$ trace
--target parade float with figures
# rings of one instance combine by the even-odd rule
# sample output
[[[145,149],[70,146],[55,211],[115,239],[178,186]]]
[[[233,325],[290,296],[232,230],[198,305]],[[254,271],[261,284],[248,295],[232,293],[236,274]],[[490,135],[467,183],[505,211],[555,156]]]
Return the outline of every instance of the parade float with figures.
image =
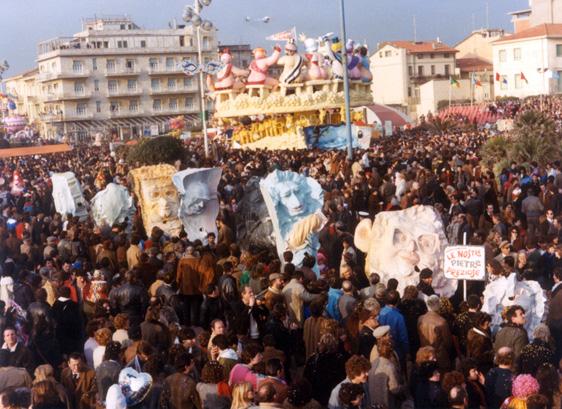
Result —
[[[207,85],[215,107],[214,120],[219,128],[230,130],[233,146],[249,149],[266,148],[270,149],[299,148],[343,149],[347,142],[344,123],[345,109],[343,53],[346,52],[351,108],[372,104],[371,84],[372,76],[370,72],[366,46],[356,44],[350,39],[345,45],[335,36],[328,34],[318,38],[312,38],[301,35],[298,41],[293,37],[287,39],[283,49],[277,44],[269,55],[265,48],[254,48],[253,59],[248,67],[235,67],[228,49],[222,50],[219,57],[221,67],[213,74],[207,73]],[[352,131],[354,147],[369,147],[372,131],[365,123],[362,112],[352,112]],[[281,68],[281,74],[276,78],[270,75],[270,69],[274,66]],[[299,53],[299,44],[304,45],[304,53]]]

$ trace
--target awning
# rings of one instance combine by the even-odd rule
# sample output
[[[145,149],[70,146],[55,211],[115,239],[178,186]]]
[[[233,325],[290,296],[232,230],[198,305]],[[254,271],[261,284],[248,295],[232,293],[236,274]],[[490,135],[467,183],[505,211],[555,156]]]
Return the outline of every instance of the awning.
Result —
[[[404,114],[390,107],[384,105],[378,104],[367,105],[366,108],[373,112],[377,117],[379,122],[384,126],[385,121],[392,121],[393,126],[397,126],[401,127],[406,125],[411,124],[411,120]]]

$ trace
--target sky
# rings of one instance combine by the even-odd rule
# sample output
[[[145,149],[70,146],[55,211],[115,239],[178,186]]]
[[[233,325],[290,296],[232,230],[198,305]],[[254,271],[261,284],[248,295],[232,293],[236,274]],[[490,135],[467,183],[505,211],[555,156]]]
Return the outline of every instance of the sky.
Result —
[[[512,30],[509,11],[520,10],[528,7],[528,0],[345,0],[347,36],[361,43],[366,41],[371,51],[376,50],[377,43],[384,41],[414,39],[414,15],[416,22],[417,41],[439,39],[453,46],[476,28],[486,27],[486,4],[489,4],[489,27]],[[143,28],[165,28],[174,17],[180,24],[183,7],[193,1],[169,0],[1,0],[0,61],[8,60],[11,68],[4,74],[4,78],[35,67],[36,47],[38,42],[61,36],[69,36],[81,30],[81,18],[106,15],[126,14]],[[265,41],[266,36],[295,26],[297,31],[314,37],[330,32],[339,32],[339,0],[213,0],[211,5],[203,10],[203,17],[212,21],[218,29],[218,39],[222,44],[244,43],[271,47],[275,44]],[[270,16],[270,23],[257,22],[264,16]],[[251,17],[251,22],[245,22],[245,17]]]

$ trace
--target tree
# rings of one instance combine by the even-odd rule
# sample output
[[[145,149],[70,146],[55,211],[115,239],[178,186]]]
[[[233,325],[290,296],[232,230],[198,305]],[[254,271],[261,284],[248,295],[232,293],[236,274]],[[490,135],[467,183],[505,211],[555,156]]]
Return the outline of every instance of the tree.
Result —
[[[130,149],[127,155],[127,162],[134,166],[137,162],[141,165],[154,165],[164,163],[173,164],[175,161],[184,159],[186,153],[182,141],[176,138],[167,136],[155,137],[157,138],[144,139],[138,144]]]
[[[515,122],[513,132],[513,141],[510,148],[510,159],[519,163],[535,161],[539,163],[543,163],[559,159],[562,152],[561,138],[556,129],[555,123],[546,113],[538,111],[528,111],[519,116]]]
[[[484,144],[481,150],[481,155],[482,159],[486,164],[491,169],[495,164],[508,157],[509,143],[505,136],[499,135],[491,138]]]

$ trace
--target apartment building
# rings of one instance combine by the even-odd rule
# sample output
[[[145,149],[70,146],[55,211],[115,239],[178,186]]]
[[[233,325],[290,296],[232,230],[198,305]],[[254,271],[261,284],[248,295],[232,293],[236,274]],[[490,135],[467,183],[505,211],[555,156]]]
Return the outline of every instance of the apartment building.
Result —
[[[82,20],[82,31],[70,37],[57,38],[39,43],[37,49],[37,70],[33,73],[36,86],[27,88],[36,92],[34,112],[28,110],[19,113],[27,114],[32,122],[36,114],[42,126],[42,135],[49,138],[65,136],[75,139],[89,138],[98,132],[123,139],[162,132],[166,130],[169,119],[181,115],[185,116],[191,126],[200,126],[199,77],[186,77],[180,66],[183,60],[197,61],[197,43],[194,31],[191,27],[177,27],[152,30],[142,29],[126,16],[109,17]],[[216,55],[216,32],[202,33],[202,48],[204,60],[208,61]],[[7,89],[22,89],[19,78],[14,77],[4,80]],[[26,95],[17,96],[26,99]]]
[[[394,41],[381,43],[377,50],[370,58],[371,70],[373,74],[372,88],[374,101],[378,103],[393,106],[400,109],[415,118],[417,114],[417,106],[420,102],[420,86],[432,80],[439,79],[448,80],[450,76],[455,75],[457,50],[437,40],[438,41]]]

